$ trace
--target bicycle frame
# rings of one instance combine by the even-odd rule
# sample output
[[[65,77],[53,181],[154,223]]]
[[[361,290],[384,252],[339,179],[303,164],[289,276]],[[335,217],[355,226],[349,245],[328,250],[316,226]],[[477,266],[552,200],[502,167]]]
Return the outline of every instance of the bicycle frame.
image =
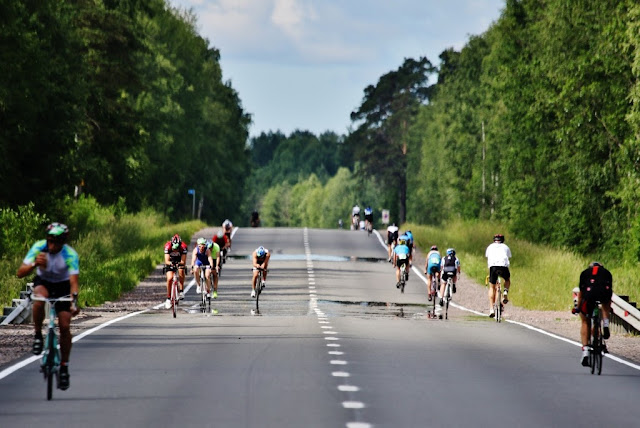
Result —
[[[500,323],[502,318],[502,310],[503,308],[501,300],[502,290],[500,277],[497,278],[495,289],[495,301],[494,305],[495,309],[495,316],[496,322]]]
[[[172,264],[170,267],[166,268],[169,271],[173,271],[174,273],[171,286],[171,296],[170,298],[173,317],[176,318],[177,316],[177,307],[179,303],[178,287],[179,281],[179,270],[185,267],[178,264]]]
[[[200,282],[201,288],[201,309],[204,314],[207,310],[207,298],[206,287],[207,283],[206,278],[206,269],[211,269],[211,266],[207,265],[203,265],[199,267]],[[211,272],[210,275],[211,277]]]
[[[259,312],[259,297],[262,291],[263,276],[265,272],[265,269],[259,268],[257,268],[258,272],[258,276],[257,276],[255,288],[256,296],[256,311]]]
[[[445,319],[448,319],[448,312],[449,304],[451,300],[451,292],[453,284],[453,280],[451,276],[447,278],[447,279],[445,287],[444,295],[443,297],[445,309]]]
[[[61,361],[61,357],[59,348],[58,339],[55,329],[55,320],[57,316],[57,312],[55,306],[56,302],[72,302],[73,298],[69,295],[57,298],[50,298],[35,294],[31,294],[31,300],[41,301],[49,304],[49,323],[47,333],[44,342],[43,353],[41,361],[41,370],[47,383],[47,400],[52,400],[53,382],[54,375],[56,379],[56,387],[58,387],[59,381],[59,368]]]

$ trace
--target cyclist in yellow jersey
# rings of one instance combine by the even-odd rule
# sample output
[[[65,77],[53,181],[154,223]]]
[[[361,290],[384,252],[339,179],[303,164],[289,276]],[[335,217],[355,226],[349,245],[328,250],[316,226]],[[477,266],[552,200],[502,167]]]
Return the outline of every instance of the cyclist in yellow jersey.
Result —
[[[218,286],[219,274],[221,263],[221,250],[219,245],[211,240],[207,240],[207,248],[210,249],[213,261],[212,270],[211,272],[213,281],[213,288],[214,290],[212,295],[213,299],[217,299],[218,293],[217,294]]]

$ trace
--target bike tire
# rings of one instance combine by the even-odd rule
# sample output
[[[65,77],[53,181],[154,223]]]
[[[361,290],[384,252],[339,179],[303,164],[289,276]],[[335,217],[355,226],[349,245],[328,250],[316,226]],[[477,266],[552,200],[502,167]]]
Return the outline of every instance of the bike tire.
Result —
[[[593,335],[592,344],[590,352],[592,356],[590,363],[590,368],[591,374],[594,374],[598,365],[599,365],[599,359],[601,362],[601,355],[602,357],[601,350],[600,341],[601,339],[599,335],[599,329],[597,325],[592,327],[593,329]]]
[[[171,304],[172,308],[172,312],[173,318],[177,318],[177,302],[178,298],[177,293],[177,285],[174,283],[172,287]]]
[[[259,311],[259,297],[261,293],[262,285],[262,281],[260,280],[259,279],[256,283],[256,290],[255,288],[256,296],[256,311]]]
[[[47,400],[52,400],[53,384],[53,380],[55,372],[55,358],[57,349],[55,348],[54,341],[51,335],[54,334],[51,330],[47,336],[47,347],[48,345],[47,360],[44,368],[47,385]]]

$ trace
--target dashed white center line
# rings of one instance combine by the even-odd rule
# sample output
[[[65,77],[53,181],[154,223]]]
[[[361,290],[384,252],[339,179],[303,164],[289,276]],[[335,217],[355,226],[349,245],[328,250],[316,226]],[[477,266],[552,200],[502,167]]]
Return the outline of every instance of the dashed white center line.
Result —
[[[356,392],[360,390],[360,388],[356,386],[350,385],[339,385],[338,388],[340,391],[347,392]]]
[[[360,409],[365,407],[364,404],[365,403],[354,401],[346,401],[344,402],[343,403],[343,407],[353,409]]]

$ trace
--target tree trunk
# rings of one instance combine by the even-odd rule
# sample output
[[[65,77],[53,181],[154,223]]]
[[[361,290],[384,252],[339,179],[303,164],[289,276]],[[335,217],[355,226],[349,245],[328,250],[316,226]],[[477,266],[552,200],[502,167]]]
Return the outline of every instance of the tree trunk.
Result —
[[[398,225],[405,223],[406,219],[406,206],[407,186],[406,173],[402,173],[399,179],[399,210],[398,215],[399,221]]]

